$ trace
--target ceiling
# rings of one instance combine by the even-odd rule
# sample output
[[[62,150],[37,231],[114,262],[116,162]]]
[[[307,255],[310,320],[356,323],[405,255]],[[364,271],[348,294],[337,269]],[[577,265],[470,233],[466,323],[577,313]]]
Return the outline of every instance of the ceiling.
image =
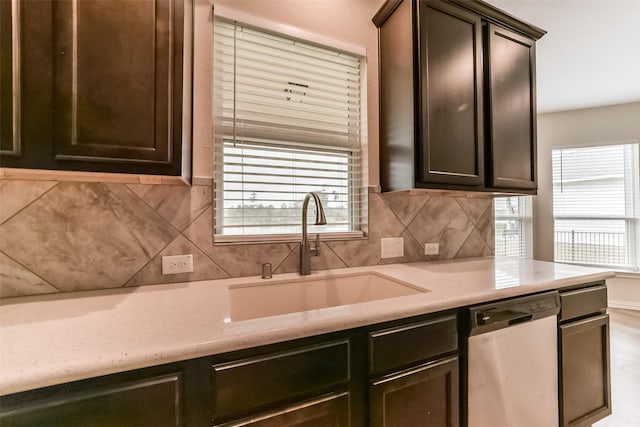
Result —
[[[537,88],[538,112],[550,112],[640,101],[640,0],[485,0],[495,6],[515,16],[544,29],[548,33],[537,43]]]

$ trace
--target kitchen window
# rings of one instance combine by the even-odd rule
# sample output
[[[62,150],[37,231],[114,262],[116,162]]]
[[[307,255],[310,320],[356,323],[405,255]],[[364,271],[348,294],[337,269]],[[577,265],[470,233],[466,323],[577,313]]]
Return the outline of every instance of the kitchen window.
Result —
[[[555,261],[562,262],[603,266],[625,270],[638,270],[640,256],[638,246],[640,239],[640,196],[639,171],[640,155],[638,142],[573,148],[559,148],[553,150],[553,192],[555,248]]]
[[[533,258],[533,253],[532,196],[510,196],[508,197],[498,197],[494,199],[495,225],[495,255],[524,258]]]
[[[289,241],[298,238],[301,226],[301,205],[306,194],[312,191],[319,192],[327,219],[327,226],[309,227],[309,232],[322,233],[324,238],[361,237],[366,215],[366,194],[363,190],[362,116],[363,104],[364,49],[358,54],[344,49],[345,43],[338,48],[300,39],[299,29],[294,37],[240,21],[219,16],[220,9],[216,7],[214,23],[214,177],[215,191],[214,225],[216,242],[251,241]],[[260,20],[259,25],[277,28],[285,26]]]

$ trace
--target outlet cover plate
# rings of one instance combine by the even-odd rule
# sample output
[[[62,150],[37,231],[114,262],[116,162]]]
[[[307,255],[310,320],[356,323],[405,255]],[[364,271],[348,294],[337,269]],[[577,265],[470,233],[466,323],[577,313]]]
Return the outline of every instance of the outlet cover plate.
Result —
[[[404,257],[404,237],[398,237],[396,238],[381,238],[381,258],[389,258]]]
[[[439,243],[425,243],[425,255],[438,255],[439,253]]]
[[[162,275],[184,273],[188,273],[193,272],[193,257],[192,253],[187,255],[165,256],[162,257]]]

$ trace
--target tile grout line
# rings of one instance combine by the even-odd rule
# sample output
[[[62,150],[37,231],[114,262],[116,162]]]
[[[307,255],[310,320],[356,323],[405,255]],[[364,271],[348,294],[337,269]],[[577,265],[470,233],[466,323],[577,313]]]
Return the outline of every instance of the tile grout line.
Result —
[[[59,289],[59,288],[42,277],[14,258],[8,254],[1,250],[0,249],[0,253],[4,255],[11,260],[19,265],[27,271],[43,281],[45,283],[55,289],[60,293],[63,293],[63,291]],[[27,294],[23,295],[15,295],[18,296],[22,296],[35,295],[37,294]]]
[[[6,219],[1,223],[0,222],[0,226],[5,224],[22,212],[34,203],[39,200],[51,191],[56,187],[57,187],[60,182],[61,181],[55,181],[54,180],[55,184],[51,186],[51,187],[27,204],[17,211],[12,215]]]

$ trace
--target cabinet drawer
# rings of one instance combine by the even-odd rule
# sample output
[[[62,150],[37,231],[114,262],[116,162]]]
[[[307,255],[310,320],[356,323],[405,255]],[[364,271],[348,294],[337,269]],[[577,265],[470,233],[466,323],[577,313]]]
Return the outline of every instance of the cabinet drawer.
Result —
[[[336,341],[248,358],[227,363],[213,365],[213,374],[214,418],[238,413],[288,399],[298,395],[303,396],[310,393],[323,390],[335,385],[346,382],[350,379],[349,360],[349,341],[345,339]]]
[[[607,308],[607,290],[606,285],[602,285],[594,286],[567,292],[560,293],[561,305],[561,310],[559,316],[560,321],[576,318],[587,315],[601,312]]]
[[[376,374],[417,362],[426,360],[457,349],[458,341],[456,315],[409,324],[369,333],[369,348],[370,374]]]
[[[58,392],[51,392],[53,396],[29,401],[29,393],[24,394],[26,402],[11,403],[2,398],[2,411],[0,411],[0,425],[4,427],[21,427],[44,426],[58,427],[89,426],[136,426],[177,427],[185,425],[183,401],[184,381],[182,371],[165,375],[147,378],[140,380],[92,387],[82,383],[73,383],[58,388]]]
[[[349,424],[349,397],[348,393],[343,393],[339,394],[334,394],[310,401],[289,405],[275,411],[261,414],[247,418],[226,423],[216,427],[266,427],[289,426],[328,427],[347,427]]]

